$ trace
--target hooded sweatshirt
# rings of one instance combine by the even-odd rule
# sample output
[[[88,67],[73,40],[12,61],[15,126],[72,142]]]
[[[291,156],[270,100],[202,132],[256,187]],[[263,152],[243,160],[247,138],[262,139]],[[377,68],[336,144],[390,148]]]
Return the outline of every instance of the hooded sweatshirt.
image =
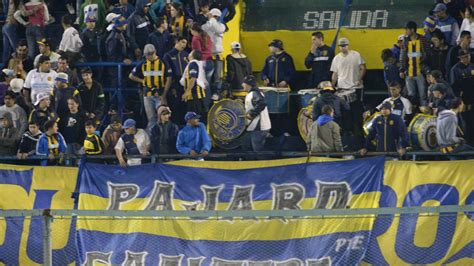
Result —
[[[129,23],[126,30],[128,38],[129,38],[130,46],[133,52],[136,48],[142,50],[147,42],[149,34],[149,29],[150,23],[144,11],[144,8],[149,1],[147,0],[137,0],[135,6],[136,8],[134,12],[130,15],[129,19]]]
[[[5,111],[10,113],[11,115],[14,127],[18,129],[21,135],[27,128],[27,124],[28,124],[27,118],[25,110],[15,103],[12,107],[8,107],[4,105],[0,107],[0,111]]]
[[[456,113],[450,110],[444,110],[438,113],[437,121],[436,134],[438,145],[442,148],[462,143],[464,141],[463,138],[457,137],[458,119]]]
[[[36,150],[36,148],[39,138],[43,133],[40,131],[36,132],[38,133],[34,135],[29,131],[26,131],[23,135],[20,142],[18,150],[18,153],[27,153],[31,155],[35,154]]]
[[[160,106],[157,111],[158,119],[158,123],[153,126],[150,130],[151,142],[151,149],[154,154],[159,154],[176,153],[176,141],[179,130],[177,125],[170,121],[164,123],[161,121],[161,117],[162,113],[166,110],[170,111],[169,107],[165,106]]]
[[[13,126],[12,118],[10,113],[3,110],[0,114],[0,119],[8,119],[8,126],[0,128],[0,155],[5,156],[11,155],[15,155],[17,150],[17,144],[20,138],[20,134],[18,129]]]
[[[226,57],[227,72],[227,76],[226,80],[230,85],[233,90],[241,90],[242,85],[241,85],[244,77],[252,74],[252,66],[250,61],[245,55],[241,54],[233,54]]]
[[[342,143],[340,135],[340,129],[339,125],[335,122],[333,117],[326,114],[324,114],[319,116],[317,120],[312,124],[309,134],[308,139],[308,145],[309,149],[313,152],[330,152],[341,151],[343,150]]]

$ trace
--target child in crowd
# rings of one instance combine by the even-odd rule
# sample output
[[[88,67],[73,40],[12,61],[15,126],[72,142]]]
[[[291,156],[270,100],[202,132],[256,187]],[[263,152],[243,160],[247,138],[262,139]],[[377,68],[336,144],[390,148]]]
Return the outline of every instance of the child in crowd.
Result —
[[[42,133],[39,128],[39,124],[35,121],[31,121],[28,126],[28,130],[24,133],[21,139],[17,153],[17,158],[21,159],[25,159],[29,156],[34,155],[36,151],[36,148],[39,138],[42,134]]]
[[[103,153],[104,149],[104,145],[101,139],[96,133],[96,125],[95,121],[90,120],[85,123],[85,127],[86,137],[84,141],[84,146],[85,154],[90,155],[99,155]]]
[[[58,126],[56,120],[49,120],[44,123],[44,133],[39,138],[36,150],[36,154],[42,156],[47,156],[49,160],[44,160],[40,162],[42,166],[50,165],[54,165],[61,164],[64,159],[64,155],[66,152],[67,146],[62,135],[58,131]]]

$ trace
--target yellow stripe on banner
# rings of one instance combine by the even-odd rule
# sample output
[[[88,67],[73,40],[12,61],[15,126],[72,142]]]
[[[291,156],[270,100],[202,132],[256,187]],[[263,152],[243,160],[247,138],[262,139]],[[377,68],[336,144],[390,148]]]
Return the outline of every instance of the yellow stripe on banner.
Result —
[[[110,233],[120,233],[124,234],[137,232],[163,236],[174,237],[186,240],[238,241],[246,241],[257,240],[261,241],[270,240],[287,240],[320,236],[334,233],[347,232],[355,232],[365,230],[371,230],[374,218],[361,217],[357,218],[352,217],[347,219],[337,218],[313,218],[309,217],[305,219],[300,218],[283,221],[281,219],[237,220],[206,220],[184,220],[156,219],[144,218],[140,220],[119,219],[111,220],[78,219],[77,226],[78,230],[84,229],[93,230]]]
[[[230,224],[228,221],[191,221],[187,219],[180,219],[177,225],[171,223],[165,226],[166,222],[154,218],[153,221],[141,220],[142,224],[137,222],[137,227],[128,226],[126,230],[121,227],[119,222],[114,225],[120,226],[115,230],[105,223],[97,223],[91,221],[78,224],[78,229],[83,229],[98,230],[113,233],[125,233],[138,232],[161,235],[191,240],[203,239],[221,241],[219,240],[231,241],[254,240],[282,240],[296,238],[303,238],[338,232],[341,228],[337,226],[331,227],[331,223],[338,224],[344,228],[343,232],[350,232],[362,230],[368,230],[371,226],[369,222],[360,218],[353,218],[340,222],[341,219],[335,219],[326,218],[317,220],[317,228],[323,227],[321,230],[296,230],[288,228],[280,232],[279,226],[285,225],[280,220],[268,222],[261,219],[259,222],[251,221],[241,221]],[[381,194],[378,192],[373,192],[353,196],[350,204],[351,208],[377,208]],[[82,194],[80,209],[105,209],[108,204],[108,200],[94,195]],[[122,210],[137,210],[144,209],[149,200],[141,198],[122,205]],[[250,226],[256,226],[255,232],[259,232],[269,225],[277,234],[262,235],[254,234],[242,234],[242,230],[250,230],[245,228]],[[272,201],[266,200],[253,202],[253,209],[267,210],[272,209]],[[299,226],[296,228],[303,228],[310,227],[315,222],[310,219],[297,218],[298,222],[291,222],[292,226]],[[307,198],[302,201],[300,205],[302,209],[310,209],[314,208],[316,198]],[[172,204],[176,210],[185,210],[184,205],[192,203],[175,199]],[[218,210],[225,210],[229,207],[229,203],[220,203],[216,206]],[[214,228],[211,230],[195,230],[195,223],[204,228]],[[181,227],[183,232],[194,232],[185,234],[179,233],[182,231],[174,231],[176,226]],[[224,240],[222,233],[217,234],[216,232],[227,231]],[[122,223],[128,223],[122,220]]]
[[[307,163],[307,156],[302,158],[284,159],[277,160],[255,161],[238,161],[228,162],[206,161],[187,160],[175,161],[167,163],[171,165],[192,167],[201,168],[220,169],[233,170],[237,170],[258,168],[282,166],[298,164]],[[338,161],[342,159],[327,158],[323,157],[311,157],[309,161],[310,163],[319,162],[325,162]]]

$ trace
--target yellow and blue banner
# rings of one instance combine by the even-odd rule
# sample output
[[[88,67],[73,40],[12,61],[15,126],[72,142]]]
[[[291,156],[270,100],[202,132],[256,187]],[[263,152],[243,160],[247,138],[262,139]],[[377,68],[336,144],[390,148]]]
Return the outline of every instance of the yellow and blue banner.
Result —
[[[79,177],[77,168],[16,166],[0,165],[0,209],[51,209],[120,210],[261,210],[286,209],[407,207],[474,204],[474,161],[436,162],[386,162],[381,158],[347,161],[330,161],[313,157],[308,164],[305,158],[297,159],[251,162],[200,162],[188,161],[123,168],[116,166],[86,164]],[[254,220],[233,218],[205,219],[136,217],[132,218],[82,217],[76,220],[56,218],[52,224],[53,261],[55,265],[83,264],[88,265],[275,265],[408,265],[419,264],[442,265],[474,265],[474,213],[451,213],[430,215],[409,214],[372,216],[304,217],[288,219],[258,217]],[[0,265],[40,265],[42,261],[42,218],[0,218]],[[71,197],[76,187],[80,189],[80,199],[76,207]]]

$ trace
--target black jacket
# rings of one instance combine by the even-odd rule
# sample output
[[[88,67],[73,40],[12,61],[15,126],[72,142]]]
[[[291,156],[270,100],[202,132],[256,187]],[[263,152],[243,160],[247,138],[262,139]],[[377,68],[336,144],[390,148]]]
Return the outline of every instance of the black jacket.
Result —
[[[243,89],[241,85],[244,77],[252,74],[252,66],[250,60],[246,57],[237,58],[231,55],[226,56],[227,74],[226,80],[229,84],[233,90],[238,90]]]
[[[160,123],[155,124],[150,130],[151,134],[150,139],[151,143],[151,147],[153,154],[163,154],[176,153],[176,142],[179,129],[177,125],[170,121],[164,124]]]
[[[321,94],[321,96],[314,102],[313,107],[313,119],[316,120],[321,114],[321,113],[323,106],[328,105],[332,106],[334,110],[334,118],[337,123],[340,124],[342,117],[342,111],[348,111],[350,108],[348,103],[340,98],[334,94],[330,92],[325,92]]]
[[[105,103],[105,96],[102,85],[94,80],[92,86],[90,90],[84,83],[79,84],[78,88],[79,92],[82,102],[81,108],[84,113],[94,113],[97,120],[101,120],[104,113]]]
[[[131,50],[133,51],[138,48],[138,49],[142,50],[147,42],[150,31],[149,32],[150,27],[150,23],[147,16],[144,11],[145,4],[149,2],[146,0],[137,0],[136,5],[136,10],[131,15],[128,19],[128,24],[126,29],[127,35],[129,39],[130,45]]]
[[[29,131],[26,131],[23,135],[20,142],[19,146],[18,153],[27,153],[30,155],[32,155],[36,153],[36,148],[39,138],[42,134],[40,130],[36,135],[32,135]]]
[[[309,52],[305,59],[305,64],[306,68],[311,69],[310,80],[308,87],[311,88],[316,88],[319,83],[323,81],[331,81],[331,75],[330,68],[335,55],[334,50],[326,45],[316,49],[316,54]]]

